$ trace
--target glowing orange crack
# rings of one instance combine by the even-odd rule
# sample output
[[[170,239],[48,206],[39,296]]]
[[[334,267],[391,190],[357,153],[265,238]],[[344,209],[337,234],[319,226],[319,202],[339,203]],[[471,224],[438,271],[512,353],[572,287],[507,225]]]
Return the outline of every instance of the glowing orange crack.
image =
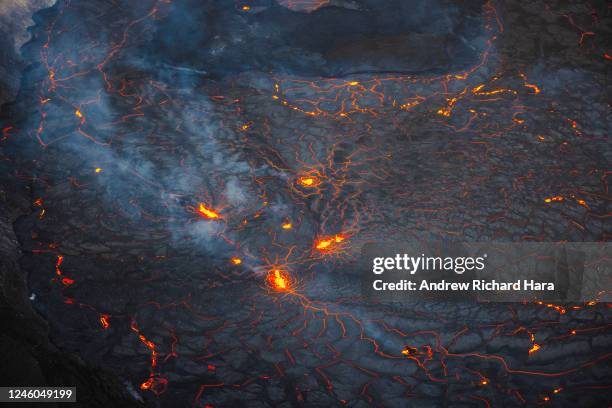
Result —
[[[546,199],[545,197],[544,202],[548,203],[555,202],[560,202],[564,200],[564,197],[560,196],[555,196],[547,198]]]
[[[99,319],[102,326],[105,330],[109,328],[110,324],[109,323],[109,315],[102,314]]]

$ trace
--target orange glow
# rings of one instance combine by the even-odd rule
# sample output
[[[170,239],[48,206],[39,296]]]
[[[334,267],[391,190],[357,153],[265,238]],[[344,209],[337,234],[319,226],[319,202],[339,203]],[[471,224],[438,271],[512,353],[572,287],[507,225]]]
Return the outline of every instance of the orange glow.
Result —
[[[82,112],[81,111],[77,109],[75,112],[75,116],[79,117],[80,118],[84,117],[83,116]]]
[[[539,94],[541,92],[539,88],[535,85],[526,83],[525,86],[526,87],[532,90],[534,94]]]
[[[562,388],[557,388],[553,390],[553,393],[557,394],[558,393],[562,391],[564,389]]]
[[[325,239],[327,240],[322,240],[315,244],[316,249],[323,250],[330,246],[332,244],[333,240],[334,239]]]
[[[416,354],[418,353],[418,349],[414,347],[409,346],[405,346],[405,347],[401,352],[402,354],[407,356]]]
[[[298,179],[298,183],[303,186],[306,187],[314,187],[320,184],[320,180],[316,177],[312,176],[303,176]]]
[[[286,289],[287,285],[286,279],[282,276],[279,270],[274,271],[274,284],[278,289],[282,289],[282,290]]]
[[[231,258],[231,260],[232,264],[237,265],[239,265],[243,262],[242,261],[241,259],[237,257],[235,257]]]
[[[550,303],[545,304],[545,303],[541,301],[537,301],[536,304],[541,305],[543,305],[549,308],[551,308],[555,310],[561,314],[565,314],[566,313],[566,309],[564,307]]]
[[[448,99],[447,100],[447,105],[448,106],[442,107],[437,111],[437,114],[442,115],[440,116],[450,117],[454,107],[461,98],[466,94],[467,90],[467,88],[465,88],[458,96]]]
[[[519,73],[519,77],[520,77],[523,79],[525,87],[532,90],[533,92],[533,94],[539,94],[541,91],[538,86],[535,85],[527,82],[527,76],[523,73]]]
[[[101,315],[99,320],[102,326],[104,330],[108,329],[109,325],[109,316],[107,315]]]
[[[281,227],[286,230],[292,229],[292,224],[288,222],[287,223],[283,223]]]
[[[486,385],[490,383],[489,382],[488,379],[484,378],[480,381],[481,386],[482,385]]]
[[[555,196],[544,199],[546,200],[543,201],[547,203],[556,202],[560,202],[564,200],[564,197],[560,196]]]
[[[250,10],[250,6],[246,5],[244,5],[243,7],[242,5],[242,10],[245,11],[246,11]]]
[[[63,258],[64,259],[62,255],[60,255],[57,257],[56,268],[55,266],[56,271],[56,275],[61,276],[62,274],[60,267],[63,262]]]
[[[151,377],[140,385],[140,387],[142,390],[146,390],[150,389],[153,383],[153,378]]]
[[[539,344],[535,343],[531,347],[528,352],[530,355],[538,351],[541,347]]]
[[[320,251],[323,252],[333,249],[335,245],[344,241],[346,237],[341,234],[337,234],[337,235],[321,239],[315,242],[315,248]]]
[[[579,199],[577,200],[578,204],[579,204],[584,207],[588,209],[590,209],[590,208],[586,202],[585,200]]]
[[[291,278],[286,271],[279,269],[273,269],[268,272],[266,279],[268,284],[274,291],[281,292],[286,292],[291,290],[292,283],[291,282]]]
[[[65,277],[61,280],[61,281],[63,285],[67,286],[72,285],[75,281],[72,279]]]
[[[198,213],[204,217],[204,218],[213,219],[217,219],[221,216],[218,213],[211,209],[207,207],[202,203],[200,203],[198,209]]]
[[[148,379],[140,385],[140,389],[144,391],[145,390],[151,390],[154,394],[159,395],[165,392],[167,386],[168,380],[164,378],[159,377],[152,373]]]
[[[436,112],[440,115],[444,116],[449,117],[451,113],[451,109],[441,108]]]

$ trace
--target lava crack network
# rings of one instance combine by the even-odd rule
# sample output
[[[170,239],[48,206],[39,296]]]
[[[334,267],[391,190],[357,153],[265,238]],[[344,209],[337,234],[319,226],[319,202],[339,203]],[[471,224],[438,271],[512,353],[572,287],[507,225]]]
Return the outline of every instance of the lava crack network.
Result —
[[[454,62],[455,37],[435,33],[389,37],[386,44],[437,44],[452,70],[424,69],[417,73],[363,71],[346,77],[296,75],[288,62],[287,70],[217,73],[196,55],[157,55],[158,43],[165,36],[181,44],[166,27],[174,20],[189,22],[189,13],[170,0],[59,2],[40,14],[23,54],[32,63],[1,139],[19,179],[30,184],[33,215],[16,227],[26,250],[22,265],[65,347],[119,375],[147,401],[158,399],[161,406],[233,406],[240,401],[266,400],[266,406],[296,405],[319,406],[372,404],[378,406],[460,403],[474,406],[591,403],[603,403],[610,392],[610,305],[602,288],[593,288],[586,302],[559,305],[538,299],[512,304],[417,302],[385,305],[363,297],[354,266],[359,250],[368,241],[395,240],[606,241],[609,198],[606,165],[606,103],[589,103],[598,80],[557,68],[558,82],[512,51],[516,35],[504,29],[496,2],[469,2],[469,18],[450,28],[474,25],[476,58]],[[368,13],[351,2],[293,0],[280,2],[201,2],[200,7],[214,7],[233,35],[217,37],[201,32],[209,61],[267,27],[256,19],[294,12],[322,20],[329,13]],[[598,44],[598,22],[586,6],[568,10],[538,2],[532,5],[550,21],[562,21],[574,48],[598,64],[609,63]],[[327,50],[321,72],[332,72],[329,64],[352,56],[353,45]],[[460,8],[436,2],[434,6],[452,22]],[[301,50],[269,50],[287,57],[294,62]],[[426,23],[445,31],[442,18]],[[202,26],[219,25],[211,15]]]

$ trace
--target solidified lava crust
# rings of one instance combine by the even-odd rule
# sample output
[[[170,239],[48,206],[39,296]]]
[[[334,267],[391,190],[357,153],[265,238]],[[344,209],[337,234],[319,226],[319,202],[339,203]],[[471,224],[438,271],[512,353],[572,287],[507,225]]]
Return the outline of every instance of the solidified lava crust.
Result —
[[[605,287],[592,292],[588,302],[557,304],[543,302],[497,303],[412,301],[396,307],[362,298],[355,264],[362,246],[369,241],[443,240],[448,241],[609,241],[610,104],[610,9],[604,2],[520,1],[263,1],[93,0],[85,2],[62,0],[35,15],[31,40],[20,49],[27,65],[16,101],[3,106],[1,145],[2,183],[31,201],[30,212],[13,223],[23,255],[18,264],[27,275],[32,305],[47,322],[55,345],[115,375],[133,397],[151,406],[225,407],[230,406],[419,406],[605,406],[611,401],[612,315]]]

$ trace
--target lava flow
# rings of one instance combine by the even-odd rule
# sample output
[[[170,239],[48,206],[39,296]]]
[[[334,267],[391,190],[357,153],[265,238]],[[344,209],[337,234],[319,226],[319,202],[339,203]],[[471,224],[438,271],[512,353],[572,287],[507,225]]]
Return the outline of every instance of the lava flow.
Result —
[[[205,218],[210,219],[216,219],[220,218],[220,214],[217,212],[209,208],[205,205],[202,203],[200,203],[197,210],[200,215]]]
[[[294,283],[290,275],[285,271],[281,269],[273,269],[268,272],[266,279],[267,286],[274,291],[279,292],[292,292],[294,288]]]
[[[347,249],[347,236],[343,234],[337,234],[332,236],[327,236],[321,237],[316,240],[314,244],[314,249],[323,254],[337,254]]]

